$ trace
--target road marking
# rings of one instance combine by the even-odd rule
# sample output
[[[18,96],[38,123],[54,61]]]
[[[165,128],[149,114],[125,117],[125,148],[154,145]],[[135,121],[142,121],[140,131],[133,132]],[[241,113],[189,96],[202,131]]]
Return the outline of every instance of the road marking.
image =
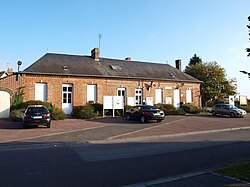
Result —
[[[146,140],[162,138],[168,138],[177,137],[193,135],[204,134],[212,133],[223,132],[231,131],[242,130],[246,130],[250,129],[250,127],[239,127],[235,128],[230,128],[214,130],[200,131],[189,132],[183,133],[172,134],[162,135],[143,136],[139,137],[133,137],[117,139],[113,139],[113,137],[109,138],[105,140],[98,140],[90,141],[87,143],[97,143],[95,144],[102,143],[115,143],[132,142],[141,141]],[[117,137],[121,136],[123,135],[118,135]],[[133,132],[132,132],[128,134],[132,134]],[[137,131],[133,131],[135,132]],[[122,134],[124,135],[126,134]]]
[[[163,178],[149,181],[138,183],[136,184],[126,185],[122,187],[143,187],[147,186],[156,185],[160,184],[165,183],[176,181],[182,179],[184,179],[197,176],[207,173],[208,172],[201,171],[197,171],[199,172],[193,172],[180,175],[176,176]]]
[[[175,120],[170,122],[164,123],[159,125],[146,128],[130,132],[114,136],[108,138],[108,141],[110,139],[114,139],[120,137],[121,136],[128,135],[139,132],[146,130],[147,130],[159,127],[160,126],[166,125],[176,122],[181,121],[186,119],[186,117],[183,117],[185,118]]]

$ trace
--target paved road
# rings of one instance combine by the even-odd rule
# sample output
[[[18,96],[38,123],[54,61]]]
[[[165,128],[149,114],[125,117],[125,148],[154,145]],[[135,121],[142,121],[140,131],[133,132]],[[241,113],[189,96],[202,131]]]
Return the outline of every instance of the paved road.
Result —
[[[89,144],[67,144],[55,146],[57,143],[42,147],[30,146],[11,147],[0,150],[0,180],[1,186],[101,186],[116,186],[136,184],[147,181],[176,176],[199,171],[204,171],[237,162],[245,161],[250,159],[250,141],[249,130],[237,130],[239,131],[221,132],[216,133],[199,135],[200,134],[186,136],[181,139],[172,137],[163,141],[134,143],[93,145]],[[164,183],[164,186],[172,186],[173,182]],[[197,177],[193,180],[193,184],[201,179]],[[239,183],[231,180],[231,184]],[[191,178],[187,179],[192,185]],[[174,181],[177,182],[181,184],[181,181]],[[151,184],[154,186],[160,184]]]

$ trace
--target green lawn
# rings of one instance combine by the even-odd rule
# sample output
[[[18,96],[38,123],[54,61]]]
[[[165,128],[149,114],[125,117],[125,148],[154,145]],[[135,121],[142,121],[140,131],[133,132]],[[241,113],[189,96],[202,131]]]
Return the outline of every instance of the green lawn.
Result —
[[[235,178],[248,182],[250,182],[250,162],[247,163],[235,165],[228,167],[220,169],[214,172],[216,172],[216,173],[231,177]]]

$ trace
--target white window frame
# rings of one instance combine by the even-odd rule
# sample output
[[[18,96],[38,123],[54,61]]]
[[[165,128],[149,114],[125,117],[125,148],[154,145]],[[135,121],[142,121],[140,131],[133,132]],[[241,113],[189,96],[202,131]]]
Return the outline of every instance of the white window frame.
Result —
[[[143,104],[143,100],[141,99],[143,99],[142,95],[143,97],[143,93],[141,88],[137,88],[136,90],[135,88],[135,105],[142,105]]]
[[[193,94],[191,89],[187,90],[186,91],[186,103],[192,103],[193,101]]]
[[[97,85],[95,84],[89,84],[91,85],[87,85],[87,102],[91,102],[96,103],[97,101]]]
[[[35,100],[39,100],[43,102],[47,102],[47,97],[48,87],[46,83],[35,83]]]
[[[156,90],[155,88],[155,104],[162,104],[162,102],[163,92],[161,88],[157,88]]]

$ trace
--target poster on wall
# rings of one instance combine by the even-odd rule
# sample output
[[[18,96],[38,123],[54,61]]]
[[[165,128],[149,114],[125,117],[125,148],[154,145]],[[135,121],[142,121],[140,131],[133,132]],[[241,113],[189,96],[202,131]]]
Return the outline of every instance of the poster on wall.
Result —
[[[135,106],[135,98],[133,97],[127,97],[127,105],[131,106]]]
[[[172,106],[172,97],[166,97],[165,100],[166,105],[167,104],[171,104]]]
[[[153,97],[146,97],[146,104],[149,105],[153,105]]]
[[[246,107],[247,103],[247,96],[241,96],[239,97],[240,101],[240,105],[242,105],[240,106],[245,105]]]

